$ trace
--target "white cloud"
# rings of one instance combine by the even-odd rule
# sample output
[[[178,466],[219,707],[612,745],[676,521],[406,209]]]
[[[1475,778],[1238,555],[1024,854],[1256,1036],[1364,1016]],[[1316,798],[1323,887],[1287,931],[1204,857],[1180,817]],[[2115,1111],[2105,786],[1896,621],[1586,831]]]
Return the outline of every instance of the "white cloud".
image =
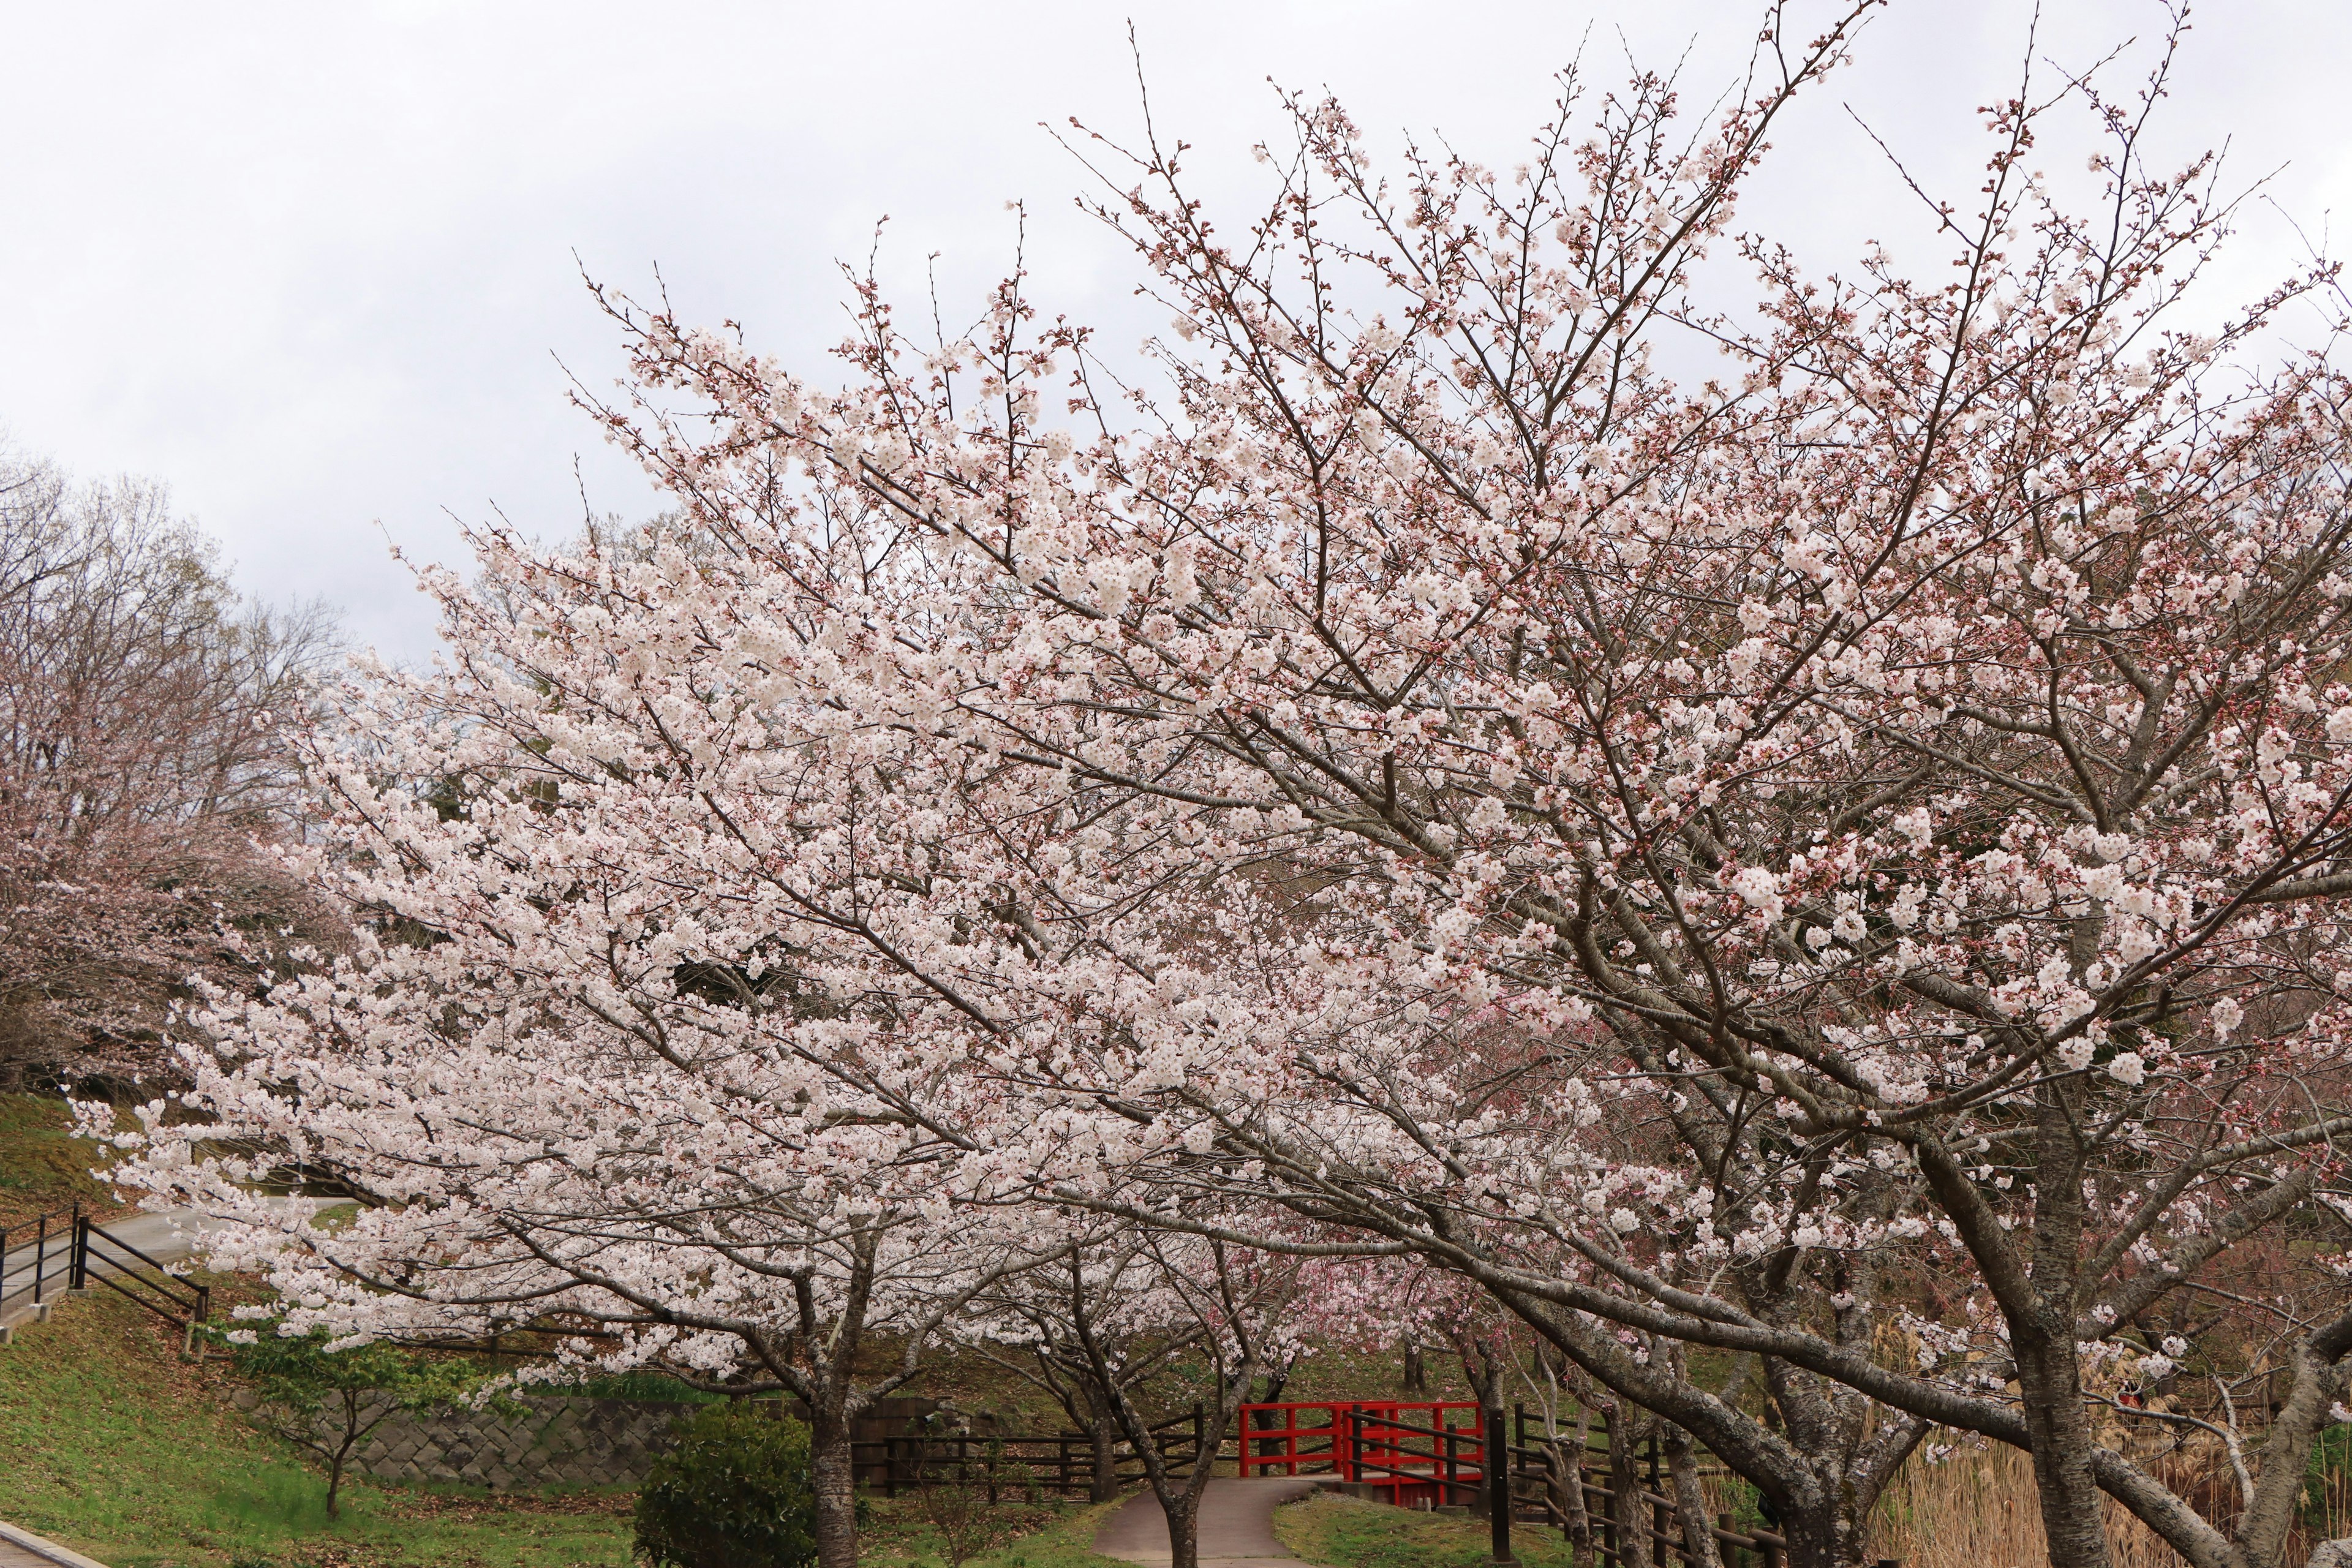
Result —
[[[595,508],[639,510],[647,491],[566,405],[557,357],[596,385],[617,368],[614,341],[579,289],[573,252],[599,277],[642,290],[656,263],[689,315],[742,320],[759,342],[815,371],[841,322],[835,258],[864,258],[874,220],[888,213],[885,273],[910,285],[937,249],[948,301],[971,300],[1011,255],[1008,196],[1029,202],[1034,288],[1054,309],[1108,324],[1113,345],[1162,326],[1131,299],[1126,254],[1069,206],[1086,176],[1038,126],[1076,116],[1128,135],[1139,118],[1119,11],[1093,5],[402,4],[58,6],[7,0],[0,68],[0,429],[83,472],[136,470],[167,479],[268,594],[319,593],[345,605],[361,635],[409,656],[429,646],[423,608],[389,571],[375,522],[421,557],[457,552],[450,512],[562,531],[576,521],[575,452]],[[1736,73],[1757,8],[1733,0],[1311,4],[1266,0],[1161,1],[1135,10],[1161,134],[1192,140],[1203,191],[1236,200],[1264,178],[1246,148],[1274,120],[1266,80],[1337,89],[1381,146],[1429,129],[1505,168],[1550,102],[1549,69],[1584,46],[1596,86],[1620,73],[1619,27],[1643,59],[1665,62],[1696,39],[1684,79],[1697,109]],[[1871,24],[1853,69],[1790,119],[1741,219],[1799,239],[1818,267],[1846,266],[1864,238],[1916,239],[1917,221],[1839,105],[1848,100],[1943,191],[1967,197],[1979,152],[1973,107],[2008,91],[2022,48],[2023,2],[1896,8]],[[2193,34],[2168,111],[2171,152],[2232,138],[2242,176],[2291,162],[2273,194],[2315,232],[2351,167],[2330,114],[2332,67],[2352,52],[2352,13],[2289,0],[2237,0]],[[2070,62],[2162,26],[2153,3],[2088,0],[2044,21],[2043,50]],[[2218,296],[2248,293],[2293,249],[2265,230],[2241,246]],[[2089,179],[2073,145],[2051,150],[2052,179]]]

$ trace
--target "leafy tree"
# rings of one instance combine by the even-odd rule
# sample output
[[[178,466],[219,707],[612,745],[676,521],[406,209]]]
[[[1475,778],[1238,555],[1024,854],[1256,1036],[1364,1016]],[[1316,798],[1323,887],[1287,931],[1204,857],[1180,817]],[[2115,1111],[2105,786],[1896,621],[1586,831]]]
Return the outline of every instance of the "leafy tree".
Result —
[[[773,1405],[732,1401],[706,1408],[679,1423],[677,1444],[656,1462],[640,1492],[635,1512],[635,1554],[651,1568],[803,1568],[816,1562],[815,1501],[809,1427],[797,1421],[776,1416]]]
[[[396,1411],[416,1412],[451,1405],[478,1388],[486,1374],[479,1368],[446,1357],[426,1357],[381,1340],[338,1349],[325,1331],[289,1336],[271,1328],[219,1333],[216,1340],[228,1345],[236,1369],[251,1380],[258,1398],[255,1418],[275,1434],[318,1457],[328,1468],[327,1515],[339,1514],[339,1495],[348,1460],[369,1433]]]

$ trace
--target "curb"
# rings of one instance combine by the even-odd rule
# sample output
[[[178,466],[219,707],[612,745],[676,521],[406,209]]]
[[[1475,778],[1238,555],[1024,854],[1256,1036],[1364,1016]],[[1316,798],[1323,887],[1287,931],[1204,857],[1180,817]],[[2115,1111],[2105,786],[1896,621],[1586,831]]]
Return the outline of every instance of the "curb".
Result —
[[[0,1521],[0,1539],[66,1568],[106,1568],[95,1560]]]

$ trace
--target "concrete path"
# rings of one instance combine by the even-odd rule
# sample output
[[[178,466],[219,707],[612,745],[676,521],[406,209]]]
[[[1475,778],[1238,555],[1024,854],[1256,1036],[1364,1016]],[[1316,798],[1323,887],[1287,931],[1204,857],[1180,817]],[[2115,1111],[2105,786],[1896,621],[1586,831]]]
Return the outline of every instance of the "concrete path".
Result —
[[[1272,1530],[1273,1510],[1282,1503],[1310,1494],[1319,1483],[1313,1478],[1238,1479],[1216,1478],[1210,1481],[1201,1501],[1198,1522],[1198,1552],[1202,1568],[1306,1568],[1278,1540]],[[1167,1564],[1171,1557],[1166,1517],[1156,1497],[1148,1489],[1111,1514],[1097,1530],[1093,1549],[1100,1554],[1144,1564]]]
[[[104,1568],[93,1560],[15,1526],[0,1521],[0,1568]]]

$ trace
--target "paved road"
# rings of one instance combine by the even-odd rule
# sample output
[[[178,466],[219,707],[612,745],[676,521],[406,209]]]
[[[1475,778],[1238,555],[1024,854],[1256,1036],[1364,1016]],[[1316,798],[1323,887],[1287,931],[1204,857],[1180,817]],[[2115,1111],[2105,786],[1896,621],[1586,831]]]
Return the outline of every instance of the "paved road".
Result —
[[[100,1222],[107,1235],[163,1264],[176,1263],[190,1257],[200,1234],[223,1223],[193,1209],[126,1213]],[[0,1311],[0,1325],[32,1316],[30,1286],[42,1255],[29,1232],[12,1231],[0,1282],[0,1299],[7,1303]],[[45,1300],[62,1298],[70,1246],[69,1233],[53,1230],[48,1240],[43,1271]],[[272,1203],[310,1213],[330,1205],[330,1199],[280,1198]],[[101,1240],[93,1252],[101,1256],[112,1254]]]
[[[54,1561],[28,1551],[4,1537],[0,1537],[0,1568],[57,1568]]]
[[[1214,1478],[1209,1483],[1200,1505],[1198,1547],[1201,1568],[1306,1568],[1306,1564],[1279,1542],[1272,1529],[1273,1511],[1280,1504],[1311,1493],[1318,1485],[1311,1478],[1238,1479]],[[1100,1554],[1144,1564],[1168,1564],[1171,1556],[1166,1517],[1157,1499],[1148,1489],[1111,1514],[1097,1531],[1093,1549]]]

